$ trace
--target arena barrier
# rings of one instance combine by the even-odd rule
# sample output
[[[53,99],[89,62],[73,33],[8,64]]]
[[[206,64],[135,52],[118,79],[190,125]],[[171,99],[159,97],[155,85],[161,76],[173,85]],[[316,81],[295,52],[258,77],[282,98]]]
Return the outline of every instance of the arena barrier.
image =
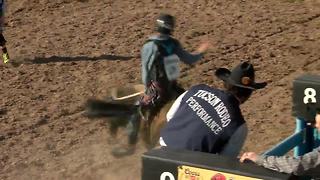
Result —
[[[167,148],[163,148],[159,149],[154,149],[142,155],[142,180],[255,180],[262,179],[269,180],[292,179],[293,177],[289,175],[275,172],[258,166],[252,163],[240,163],[239,160],[213,154],[198,152],[183,150],[175,150]]]
[[[295,179],[306,178],[304,177],[294,177],[287,174],[283,174],[260,167],[252,163],[239,163],[237,159],[231,159],[227,157],[211,154],[198,152],[194,152],[182,150],[174,150],[166,148],[150,150],[142,156],[143,167],[142,168],[142,180],[160,179],[161,180],[241,180],[270,179],[274,180],[281,179]],[[296,117],[296,129],[294,134],[264,153],[263,154],[280,156],[285,154],[294,148],[294,156],[300,156],[308,152],[312,151],[312,149],[319,146],[320,142],[320,137],[318,132],[310,126],[309,122],[313,119],[316,113],[316,108],[320,108],[320,93],[320,80],[320,76],[312,75],[303,75],[294,80],[293,85],[293,116]]]
[[[319,146],[320,138],[319,134],[317,130],[310,126],[309,122],[313,120],[315,116],[317,108],[320,108],[320,93],[320,76],[316,75],[302,75],[294,80],[293,85],[293,109],[292,107],[293,116],[296,117],[296,128],[295,133],[269,150],[263,154],[270,155],[275,155],[280,156],[285,154],[294,148],[294,157],[300,156],[311,151],[315,148]]]

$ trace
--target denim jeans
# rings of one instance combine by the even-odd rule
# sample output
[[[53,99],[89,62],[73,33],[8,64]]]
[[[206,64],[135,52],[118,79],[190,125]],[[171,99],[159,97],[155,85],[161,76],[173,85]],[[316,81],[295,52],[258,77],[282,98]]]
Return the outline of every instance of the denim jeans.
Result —
[[[129,145],[133,145],[137,143],[139,130],[140,128],[140,115],[137,113],[134,114],[129,117],[129,118],[127,126],[128,142]]]

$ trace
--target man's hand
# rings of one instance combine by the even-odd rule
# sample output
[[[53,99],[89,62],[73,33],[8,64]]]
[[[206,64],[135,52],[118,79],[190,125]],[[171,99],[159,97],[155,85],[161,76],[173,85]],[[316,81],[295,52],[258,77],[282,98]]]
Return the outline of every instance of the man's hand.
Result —
[[[211,44],[207,41],[202,43],[201,43],[197,50],[198,53],[202,53],[206,52],[210,45]]]
[[[252,152],[246,152],[241,156],[240,161],[240,162],[244,162],[245,160],[249,160],[255,162],[257,161],[258,155],[256,153]]]

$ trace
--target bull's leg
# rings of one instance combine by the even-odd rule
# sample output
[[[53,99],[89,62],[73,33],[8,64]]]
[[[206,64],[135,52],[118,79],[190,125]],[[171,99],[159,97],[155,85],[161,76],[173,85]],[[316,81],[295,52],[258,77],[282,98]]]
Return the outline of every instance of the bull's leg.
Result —
[[[128,141],[127,145],[123,146],[120,146],[113,149],[112,154],[117,157],[120,157],[133,154],[135,150],[137,142],[138,142],[138,136],[140,125],[140,117],[138,113],[134,113],[136,114],[131,115],[128,121],[127,128],[128,137]]]

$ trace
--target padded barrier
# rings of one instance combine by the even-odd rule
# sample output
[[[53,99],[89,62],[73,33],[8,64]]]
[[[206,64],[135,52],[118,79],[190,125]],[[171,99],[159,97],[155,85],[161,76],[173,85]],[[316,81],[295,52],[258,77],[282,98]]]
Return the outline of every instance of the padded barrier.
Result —
[[[248,180],[263,179],[270,180],[297,179],[289,175],[276,172],[258,166],[251,162],[245,163],[240,163],[238,159],[234,159],[227,157],[212,154],[197,152],[182,150],[176,150],[165,148],[151,150],[143,154],[142,159],[142,180],[213,180]]]

